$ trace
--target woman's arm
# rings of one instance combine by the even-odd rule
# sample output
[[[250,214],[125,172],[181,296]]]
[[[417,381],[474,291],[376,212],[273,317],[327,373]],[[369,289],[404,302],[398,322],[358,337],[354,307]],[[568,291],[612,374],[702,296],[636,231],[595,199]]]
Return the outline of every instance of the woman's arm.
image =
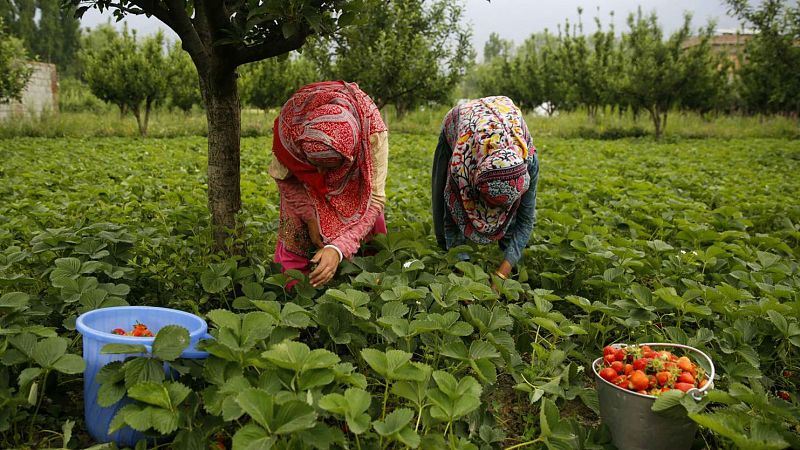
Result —
[[[529,165],[528,170],[530,181],[529,189],[523,196],[516,214],[516,218],[513,229],[512,227],[502,241],[505,246],[504,253],[506,266],[500,269],[507,269],[510,273],[511,266],[515,265],[521,258],[522,252],[527,245],[534,227],[537,189],[539,168],[538,161],[538,156],[534,154]],[[506,277],[509,273],[503,273]]]
[[[444,191],[448,178],[448,174],[452,150],[448,143],[443,130],[440,134],[439,140],[434,154],[432,170],[431,191],[431,196],[432,208],[434,231],[437,242],[442,249],[447,250],[445,226],[449,219],[444,198]]]

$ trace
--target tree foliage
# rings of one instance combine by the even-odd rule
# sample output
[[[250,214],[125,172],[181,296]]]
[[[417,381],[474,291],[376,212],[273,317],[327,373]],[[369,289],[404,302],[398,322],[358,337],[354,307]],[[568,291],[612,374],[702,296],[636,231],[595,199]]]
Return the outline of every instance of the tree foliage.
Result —
[[[163,36],[160,32],[152,36],[140,39],[126,27],[120,34],[109,25],[104,25],[96,29],[90,39],[97,39],[101,44],[98,48],[88,47],[81,51],[81,59],[84,66],[84,76],[93,94],[103,100],[119,107],[121,114],[129,110],[135,116],[141,135],[146,136],[150,113],[154,104],[166,97],[168,75],[171,70],[163,51]]]
[[[9,32],[23,41],[29,53],[40,61],[56,64],[61,73],[75,74],[77,70],[75,63],[76,54],[79,48],[80,34],[80,21],[74,17],[74,9],[68,8],[60,9],[60,0],[2,0],[0,4],[0,16],[5,21]]]
[[[800,113],[800,33],[800,3],[783,0],[765,0],[756,7],[745,1],[739,0],[726,0],[732,12],[748,25],[754,27],[757,32],[747,42],[743,56],[741,69],[738,73],[739,89],[743,106],[751,112],[794,114]]]
[[[27,83],[32,73],[27,61],[27,53],[21,40],[7,34],[3,29],[3,22],[0,18],[0,103],[7,102],[14,99],[19,100],[23,90]]]
[[[629,33],[623,36],[622,43],[623,76],[620,90],[633,107],[647,111],[650,115],[655,131],[656,137],[660,137],[667,124],[667,118],[671,109],[678,105],[689,94],[699,90],[705,74],[704,62],[708,64],[710,48],[707,43],[713,33],[713,27],[710,26],[700,33],[701,45],[686,48],[685,44],[690,35],[691,16],[687,14],[682,26],[665,41],[656,14],[642,15],[641,8],[636,15],[631,14],[628,18]]]
[[[166,89],[169,97],[169,106],[177,108],[185,112],[189,112],[194,105],[202,105],[202,98],[200,90],[197,71],[188,53],[182,50],[180,42],[176,42],[170,49],[166,59],[166,63],[168,68],[167,83]]]
[[[462,23],[463,8],[460,2],[451,0],[400,0],[388,2],[377,0],[368,0],[360,17],[359,26],[346,29],[334,39],[320,43],[325,48],[330,45],[331,53],[324,53],[333,63],[320,65],[331,69],[325,75],[357,82],[374,100],[380,109],[391,103],[401,113],[427,102],[447,102],[454,87],[461,79],[474,56],[469,40],[470,32]]]
[[[242,70],[242,96],[245,103],[263,110],[282,106],[296,90],[306,84],[319,80],[319,75],[316,67],[313,62],[304,56],[295,54],[285,58],[273,58],[244,66]]]

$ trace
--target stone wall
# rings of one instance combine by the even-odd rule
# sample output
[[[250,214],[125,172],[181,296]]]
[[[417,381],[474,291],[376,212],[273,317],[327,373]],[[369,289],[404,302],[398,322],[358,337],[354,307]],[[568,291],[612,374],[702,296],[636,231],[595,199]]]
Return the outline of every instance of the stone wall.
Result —
[[[21,102],[14,101],[0,104],[0,120],[7,119],[13,117],[34,115],[38,116],[45,112],[58,112],[58,76],[55,64],[32,62],[30,64],[33,70],[31,77],[23,92]]]

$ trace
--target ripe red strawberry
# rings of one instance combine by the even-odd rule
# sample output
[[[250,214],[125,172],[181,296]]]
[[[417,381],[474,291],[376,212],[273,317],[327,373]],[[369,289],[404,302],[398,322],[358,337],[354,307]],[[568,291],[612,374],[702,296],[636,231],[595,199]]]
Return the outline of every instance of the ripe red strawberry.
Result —
[[[629,379],[630,388],[635,391],[646,390],[649,385],[649,379],[645,373],[639,370],[635,370]]]
[[[608,367],[602,369],[599,373],[600,377],[610,382],[618,376],[617,372],[612,368]]]
[[[681,383],[686,383],[694,385],[695,381],[695,379],[690,372],[682,372],[678,377],[678,382]]]

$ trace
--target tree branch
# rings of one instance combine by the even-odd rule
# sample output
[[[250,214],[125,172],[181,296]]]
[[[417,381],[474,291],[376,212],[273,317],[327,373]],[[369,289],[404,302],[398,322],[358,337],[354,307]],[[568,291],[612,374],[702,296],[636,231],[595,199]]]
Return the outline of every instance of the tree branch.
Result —
[[[305,42],[307,37],[311,34],[311,30],[306,25],[299,29],[297,33],[287,39],[283,38],[275,42],[263,42],[257,45],[238,48],[235,53],[233,60],[237,66],[284,54],[301,47]]]
[[[205,47],[199,37],[191,22],[182,2],[174,0],[130,0],[130,3],[143,10],[146,14],[154,16],[175,32],[180,38],[182,42],[182,47],[189,53],[197,67],[200,68],[205,62],[203,57],[205,53]]]

